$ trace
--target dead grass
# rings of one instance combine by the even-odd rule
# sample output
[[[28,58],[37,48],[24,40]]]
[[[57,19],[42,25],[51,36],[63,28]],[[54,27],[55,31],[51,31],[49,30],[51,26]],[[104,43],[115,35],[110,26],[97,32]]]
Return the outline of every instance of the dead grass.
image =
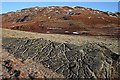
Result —
[[[28,32],[15,30],[5,29],[0,28],[1,31],[2,29],[2,36],[0,37],[7,37],[22,38],[32,38],[30,39],[35,38],[45,38],[43,39],[59,42],[66,43],[70,43],[78,45],[88,42],[94,42],[106,45],[106,46],[116,52],[120,52],[118,50],[119,45],[118,47],[118,40],[110,38],[108,38],[104,36],[105,37],[99,36],[83,36],[69,35],[54,34],[46,34],[38,33]]]

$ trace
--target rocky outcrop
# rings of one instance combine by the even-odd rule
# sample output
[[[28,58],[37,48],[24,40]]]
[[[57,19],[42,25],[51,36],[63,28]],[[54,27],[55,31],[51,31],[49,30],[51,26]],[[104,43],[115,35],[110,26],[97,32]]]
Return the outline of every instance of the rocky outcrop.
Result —
[[[64,78],[63,75],[58,74],[54,72],[53,71],[46,68],[41,64],[37,65],[39,64],[34,61],[29,59],[24,60],[24,62],[22,62],[20,58],[16,58],[11,54],[7,52],[3,49],[1,53],[0,54],[0,80],[27,80],[25,79],[30,80],[36,79],[34,80],[39,79],[44,79],[48,78],[52,79],[57,78]]]
[[[61,43],[45,40],[41,38],[40,39],[36,39],[18,38],[3,38],[3,43],[2,48],[7,50],[10,54],[13,54],[16,58],[20,58],[22,61],[23,63],[26,59],[30,59],[37,62],[38,64],[41,63],[47,68],[53,71],[64,75],[65,78],[70,79],[76,79],[80,78],[91,79],[101,79],[99,78],[106,79],[113,79],[117,78],[118,79],[120,75],[119,69],[120,63],[120,54],[116,53],[113,51],[112,51],[104,45],[102,45],[98,43],[85,43],[82,45],[77,45],[66,43]]]

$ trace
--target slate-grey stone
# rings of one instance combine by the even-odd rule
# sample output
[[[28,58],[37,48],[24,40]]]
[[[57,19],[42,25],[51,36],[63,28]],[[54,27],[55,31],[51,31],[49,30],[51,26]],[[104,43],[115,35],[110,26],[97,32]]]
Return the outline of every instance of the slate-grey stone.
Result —
[[[7,50],[17,58],[21,58],[25,59],[30,58],[37,62],[38,64],[41,63],[45,66],[44,67],[48,68],[56,72],[64,75],[66,79],[76,79],[83,78],[87,79],[100,78],[98,77],[102,76],[102,78],[106,78],[110,77],[109,73],[111,69],[107,67],[110,66],[111,65],[117,73],[117,70],[119,75],[120,74],[119,72],[116,67],[120,66],[119,65],[119,64],[116,66],[113,66],[110,64],[114,63],[114,65],[117,65],[115,64],[119,63],[119,55],[116,53],[115,53],[108,48],[104,45],[101,45],[97,43],[86,43],[82,45],[77,45],[66,43],[62,43],[54,42],[42,39],[36,39],[18,38],[3,38],[2,43],[3,41],[3,45],[2,47]]]

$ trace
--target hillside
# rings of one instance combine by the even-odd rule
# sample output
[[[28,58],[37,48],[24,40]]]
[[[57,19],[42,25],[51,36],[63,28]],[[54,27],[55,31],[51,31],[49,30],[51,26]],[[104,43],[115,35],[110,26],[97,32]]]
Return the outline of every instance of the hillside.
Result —
[[[120,28],[118,24],[118,20],[119,12],[114,13],[110,12],[105,12],[97,10],[94,10],[90,8],[86,8],[78,6],[74,7],[62,6],[49,6],[47,7],[37,7],[22,9],[23,10],[18,10],[15,12],[10,12],[3,14],[2,15],[2,23],[3,23],[2,27],[5,28],[17,30],[28,31],[32,32],[47,33],[47,34],[51,33],[64,34],[81,35],[99,35],[116,37],[119,36],[119,32]]]
[[[42,80],[51,79],[71,79],[71,80],[75,79],[79,80],[80,79],[84,79],[86,80],[91,79],[102,80],[100,79],[112,80],[120,78],[120,63],[119,36],[120,26],[118,25],[119,19],[119,12],[106,12],[78,6],[74,7],[64,6],[50,6],[46,7],[37,7],[27,8],[13,12],[3,13],[5,14],[0,14],[2,18],[2,28],[0,28],[0,31],[2,31],[2,35],[0,35],[2,43],[0,43],[2,50],[0,53],[0,79],[6,80],[10,80],[12,79],[17,80],[26,79],[31,80],[44,79]]]

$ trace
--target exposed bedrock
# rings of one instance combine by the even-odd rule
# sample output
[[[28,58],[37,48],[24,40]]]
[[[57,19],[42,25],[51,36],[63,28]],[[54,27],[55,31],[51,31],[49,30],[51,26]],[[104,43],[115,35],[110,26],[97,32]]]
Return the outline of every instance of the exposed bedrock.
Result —
[[[85,43],[82,45],[77,45],[65,43],[62,43],[54,42],[42,39],[43,38],[37,39],[18,38],[3,38],[3,43],[2,47],[12,54],[16,57],[22,59],[23,63],[25,59],[29,58],[37,62],[38,63],[42,63],[44,66],[45,67],[50,69],[56,72],[64,75],[67,79],[84,78],[88,79],[97,78],[119,78],[120,74],[119,68],[120,64],[120,55],[117,53],[115,53],[105,46],[98,43]]]

